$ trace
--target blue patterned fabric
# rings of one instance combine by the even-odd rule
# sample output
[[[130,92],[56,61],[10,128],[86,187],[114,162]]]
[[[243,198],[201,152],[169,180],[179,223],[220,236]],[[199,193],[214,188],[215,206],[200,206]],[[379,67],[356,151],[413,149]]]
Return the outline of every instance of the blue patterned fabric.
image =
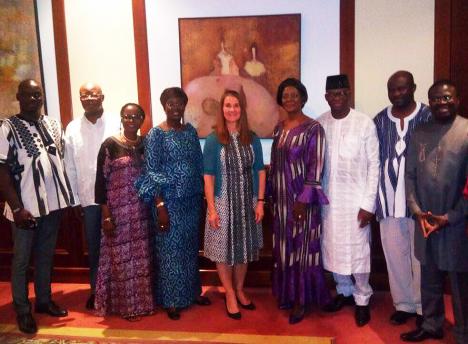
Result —
[[[379,139],[380,172],[379,185],[379,190],[376,202],[376,216],[378,221],[389,216],[395,216],[393,207],[389,206],[395,203],[395,193],[399,182],[399,178],[403,178],[400,182],[404,182],[404,164],[400,167],[402,158],[406,157],[407,149],[400,155],[396,151],[395,147],[400,138],[399,134],[400,128],[400,120],[391,115],[391,106],[385,108],[375,116],[374,121]],[[413,132],[421,123],[427,123],[431,117],[430,109],[426,104],[418,103],[414,113],[405,119],[404,141],[407,148],[408,146]],[[405,217],[411,217],[408,207],[406,207],[406,212]],[[398,171],[401,167],[402,171]],[[389,182],[386,182],[387,178]]]
[[[198,265],[198,235],[199,221],[202,197],[202,168],[203,158],[196,130],[188,123],[182,131],[170,130],[166,132],[158,127],[153,128],[148,134],[145,145],[145,170],[135,184],[141,198],[152,205],[157,196],[162,197],[168,210],[170,218],[170,228],[166,231],[156,231],[154,243],[155,259],[155,290],[156,302],[166,308],[171,307],[183,308],[189,306],[201,292]],[[157,214],[152,206],[154,223],[157,222]]]

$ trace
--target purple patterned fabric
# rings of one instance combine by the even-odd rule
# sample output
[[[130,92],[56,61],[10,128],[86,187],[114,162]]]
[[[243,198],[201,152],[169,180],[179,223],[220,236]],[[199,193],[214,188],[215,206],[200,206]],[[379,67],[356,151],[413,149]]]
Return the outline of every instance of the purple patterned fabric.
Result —
[[[271,156],[271,167],[268,182],[268,188],[273,200],[273,257],[274,261],[273,276],[273,294],[277,297],[280,307],[291,307],[296,303],[305,306],[312,304],[324,305],[330,302],[330,296],[326,285],[320,257],[320,243],[321,223],[320,206],[329,202],[320,185],[325,147],[325,139],[323,129],[317,121],[311,119],[286,132],[281,122],[275,130]],[[294,221],[292,212],[293,206],[296,201],[308,204],[305,219],[302,223]]]
[[[104,161],[101,167],[104,175],[107,198],[107,204],[111,212],[113,220],[116,225],[114,236],[102,235],[100,257],[97,277],[95,307],[97,315],[115,314],[125,317],[145,315],[153,312],[154,308],[152,289],[152,276],[151,253],[149,244],[150,236],[149,210],[145,204],[139,200],[134,185],[135,180],[139,176],[141,168],[141,156],[137,156],[135,153],[118,157],[112,160],[107,150],[101,148],[101,155],[105,152],[105,159],[99,159]]]

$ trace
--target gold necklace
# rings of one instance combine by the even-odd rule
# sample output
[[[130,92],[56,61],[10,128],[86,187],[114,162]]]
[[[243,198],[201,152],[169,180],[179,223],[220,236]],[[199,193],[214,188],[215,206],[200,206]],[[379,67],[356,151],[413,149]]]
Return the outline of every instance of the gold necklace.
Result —
[[[137,136],[138,137],[134,140],[130,139],[129,138],[124,135],[126,134],[122,134],[121,137],[128,143],[133,144],[137,144],[139,141],[139,137]]]

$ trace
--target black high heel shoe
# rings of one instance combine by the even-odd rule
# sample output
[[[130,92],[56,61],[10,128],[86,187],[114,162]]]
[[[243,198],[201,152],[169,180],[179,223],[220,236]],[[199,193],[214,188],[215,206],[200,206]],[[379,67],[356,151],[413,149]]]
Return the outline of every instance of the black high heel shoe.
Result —
[[[301,309],[292,311],[289,317],[289,324],[295,324],[301,322],[303,319],[305,314],[305,310],[302,306]]]
[[[236,298],[238,303],[243,309],[250,310],[255,310],[256,308],[255,304],[252,301],[248,304],[242,304],[240,300],[237,298]]]
[[[226,311],[227,315],[232,319],[236,320],[240,320],[241,318],[241,313],[239,312],[234,313],[230,313],[227,306],[227,302],[226,297],[224,299]]]
[[[201,295],[196,298],[195,297],[194,303],[200,306],[206,306],[211,305],[211,302],[209,298]]]

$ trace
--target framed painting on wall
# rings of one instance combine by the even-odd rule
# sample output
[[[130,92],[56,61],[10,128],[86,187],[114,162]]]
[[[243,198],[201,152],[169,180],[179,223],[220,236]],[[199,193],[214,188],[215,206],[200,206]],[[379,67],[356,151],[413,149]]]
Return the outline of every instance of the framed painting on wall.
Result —
[[[36,2],[29,0],[0,0],[0,32],[2,32],[2,38],[0,41],[0,120],[20,112],[16,98],[17,88],[20,81],[30,78],[42,83],[40,58],[39,49],[39,38],[37,26]]]
[[[276,103],[276,91],[280,82],[288,77],[300,78],[300,36],[301,14],[288,14],[278,15],[203,18],[179,18],[179,36],[181,75],[182,85],[189,98],[185,113],[185,120],[193,125],[197,130],[199,137],[205,137],[211,133],[217,114],[220,110],[219,100],[225,89],[233,89],[240,92],[246,101],[249,127],[262,138],[271,137],[275,126],[285,115]]]

